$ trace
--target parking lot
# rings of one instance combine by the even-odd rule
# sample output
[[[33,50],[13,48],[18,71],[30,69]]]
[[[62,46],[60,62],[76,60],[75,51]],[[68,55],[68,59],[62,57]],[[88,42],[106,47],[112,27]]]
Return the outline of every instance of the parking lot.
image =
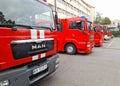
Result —
[[[47,77],[41,80],[40,80],[33,85],[34,86],[120,86],[120,38],[113,38],[113,39],[109,41],[105,41],[104,45],[101,47],[95,47],[93,50],[93,52],[87,55],[83,54],[69,55],[63,53],[59,53],[60,61],[60,66],[56,73],[52,76]]]

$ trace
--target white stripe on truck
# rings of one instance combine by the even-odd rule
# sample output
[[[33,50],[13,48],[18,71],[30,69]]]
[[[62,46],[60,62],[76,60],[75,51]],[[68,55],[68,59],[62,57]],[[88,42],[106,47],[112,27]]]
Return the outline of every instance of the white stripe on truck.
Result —
[[[37,39],[37,30],[31,30],[31,39]],[[36,56],[32,56],[32,61],[37,60],[38,60],[38,55],[34,55]]]
[[[37,39],[37,30],[31,30],[31,39]]]
[[[38,58],[38,55],[34,55],[36,56],[32,56],[32,61],[38,60],[39,56]]]
[[[43,30],[39,30],[40,34],[40,39],[44,39],[45,37],[45,31]],[[41,58],[44,58],[46,55],[46,53],[42,53],[41,56]]]
[[[45,34],[44,30],[39,30],[40,34],[40,39],[43,38],[45,38]]]
[[[38,37],[37,32],[37,30],[31,30],[31,39],[37,39]],[[43,30],[39,30],[39,35],[40,33],[39,38],[42,39],[46,38],[45,37],[45,31]],[[34,55],[36,56],[32,56],[32,61],[37,60],[39,59],[39,55]],[[42,53],[41,55],[40,53],[41,58],[44,58],[46,55],[46,53]],[[39,40],[39,39],[38,39],[38,40]]]
[[[41,58],[44,58],[46,55],[46,53],[42,53],[41,56]]]
[[[44,39],[45,37],[45,31],[43,30],[39,30],[40,34],[40,39]],[[46,53],[42,53],[41,56],[41,58],[44,58],[46,55]]]

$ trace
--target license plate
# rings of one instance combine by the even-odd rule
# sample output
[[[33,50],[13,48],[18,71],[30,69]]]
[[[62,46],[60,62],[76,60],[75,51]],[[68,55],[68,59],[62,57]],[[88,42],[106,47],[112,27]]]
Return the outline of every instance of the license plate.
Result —
[[[32,71],[32,75],[34,75],[38,73],[43,71],[48,68],[47,64],[46,64],[42,66],[34,69]]]

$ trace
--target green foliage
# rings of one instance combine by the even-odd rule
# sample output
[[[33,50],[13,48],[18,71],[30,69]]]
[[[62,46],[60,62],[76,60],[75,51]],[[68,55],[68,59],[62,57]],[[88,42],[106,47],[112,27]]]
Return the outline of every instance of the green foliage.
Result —
[[[95,18],[94,23],[98,24],[102,24],[107,25],[111,24],[111,22],[110,18],[106,17],[105,18],[100,15],[102,14],[97,12],[96,16],[96,20]]]
[[[15,24],[15,21],[5,19],[5,17],[1,11],[0,14],[0,24]]]
[[[107,25],[111,24],[111,20],[107,17],[106,17],[102,20],[102,24]]]
[[[111,31],[112,34],[116,37],[120,37],[120,31]]]

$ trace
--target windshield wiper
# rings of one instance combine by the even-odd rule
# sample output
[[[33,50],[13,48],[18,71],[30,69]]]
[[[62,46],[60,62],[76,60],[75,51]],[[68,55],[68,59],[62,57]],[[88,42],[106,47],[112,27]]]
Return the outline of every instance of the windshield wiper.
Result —
[[[33,28],[38,28],[49,29],[51,32],[53,30],[52,27],[42,26],[30,26]]]
[[[27,25],[15,24],[0,24],[0,27],[5,27],[12,28],[13,31],[16,31],[18,27],[20,27],[29,29],[33,29],[36,28],[34,29],[38,28],[49,29],[51,31],[52,31],[52,27],[42,26],[31,26]]]
[[[23,27],[29,29],[33,29],[32,26],[26,25],[14,24],[0,24],[0,27],[5,27],[12,28],[12,30],[16,31],[18,27]]]

